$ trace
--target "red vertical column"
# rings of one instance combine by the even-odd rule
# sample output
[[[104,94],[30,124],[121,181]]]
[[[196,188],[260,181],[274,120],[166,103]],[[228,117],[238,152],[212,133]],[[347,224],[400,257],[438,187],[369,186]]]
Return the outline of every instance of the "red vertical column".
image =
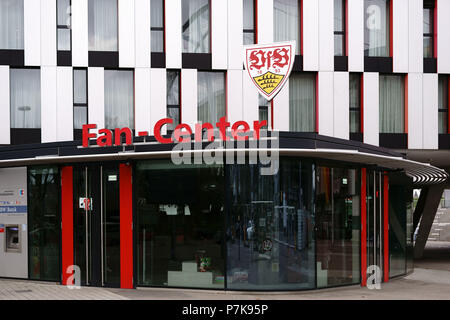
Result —
[[[383,193],[384,197],[383,202],[384,223],[383,225],[384,245],[384,282],[389,282],[389,178],[387,174],[385,174],[384,177]]]
[[[367,222],[366,224],[367,218],[367,210],[366,199],[367,201],[366,192],[366,168],[362,168],[361,171],[361,285],[366,287],[367,281]]]
[[[121,288],[128,289],[133,289],[133,242],[132,225],[133,221],[132,216],[132,167],[127,164],[120,164],[119,175],[120,173],[120,254],[121,276]]]
[[[71,275],[66,272],[68,267],[74,265],[74,253],[73,220],[73,167],[67,166],[69,167],[63,167],[61,173],[61,205],[62,227],[62,281],[63,285],[73,285],[73,282],[67,284],[68,279]]]

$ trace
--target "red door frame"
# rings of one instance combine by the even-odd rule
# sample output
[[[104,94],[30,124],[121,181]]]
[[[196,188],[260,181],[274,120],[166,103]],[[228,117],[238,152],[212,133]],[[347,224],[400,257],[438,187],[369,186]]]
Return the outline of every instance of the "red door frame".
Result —
[[[71,274],[65,273],[67,269],[74,264],[74,240],[73,217],[73,167],[67,166],[62,168],[61,173],[61,208],[62,230],[62,285],[73,285],[73,282],[67,283]]]
[[[367,169],[362,167],[361,172],[361,285],[366,287],[367,281],[367,224],[367,196],[366,198]]]

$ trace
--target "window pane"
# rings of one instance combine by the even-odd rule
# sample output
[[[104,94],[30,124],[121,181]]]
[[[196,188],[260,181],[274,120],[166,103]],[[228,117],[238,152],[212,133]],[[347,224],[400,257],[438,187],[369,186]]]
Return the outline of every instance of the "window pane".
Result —
[[[299,132],[315,132],[316,106],[316,100],[315,96],[316,88],[316,76],[313,74],[297,74],[293,73],[290,78],[289,85],[290,90],[289,91],[290,123],[290,131]]]
[[[82,129],[83,125],[87,124],[88,120],[87,107],[74,107],[74,129]]]
[[[439,134],[448,134],[448,112],[438,112],[439,119],[438,120],[439,130]]]
[[[177,71],[167,71],[167,104],[170,105],[179,105],[179,99],[180,93],[179,89],[180,81],[180,73]]]
[[[446,76],[440,76],[438,82],[438,109],[440,110],[444,110],[447,112],[439,112],[439,133],[444,134],[448,133],[448,108],[449,102],[448,100],[449,96],[449,92],[448,77]]]
[[[296,55],[300,54],[300,27],[299,4],[298,0],[274,0],[274,42],[285,41],[296,40]]]
[[[254,0],[244,0],[243,3],[243,28],[246,29],[250,30],[254,30],[255,27],[254,22]]]
[[[335,34],[334,37],[334,55],[337,56],[343,56],[344,54],[344,35]]]
[[[179,287],[190,287],[223,289],[225,276],[225,247],[221,236],[225,233],[224,218],[224,166],[199,166],[175,165],[168,161],[145,161],[137,162],[135,184],[137,201],[136,210],[136,236],[138,240],[137,259],[137,283],[144,285]]]
[[[260,107],[259,110],[259,121],[261,122],[266,120],[268,125],[269,120],[268,112],[268,108],[266,107]],[[267,129],[268,127],[269,126],[267,125],[263,127],[263,128]]]
[[[151,52],[164,52],[164,31],[151,31]]]
[[[59,265],[60,253],[60,210],[59,203],[60,189],[58,168],[54,167],[35,167],[29,169],[28,174],[28,221],[29,227],[28,238],[29,247],[28,251],[29,255],[29,271],[30,279],[37,280],[56,281],[60,281],[61,270]]]
[[[359,133],[361,128],[360,121],[361,99],[361,75],[357,74],[350,74],[349,90],[350,90],[349,96],[350,118],[350,133]]]
[[[23,0],[0,0],[0,49],[15,49],[24,50],[24,4]]]
[[[40,69],[10,69],[11,101],[11,128],[41,128],[41,96],[40,73]]]
[[[74,75],[74,103],[81,104],[86,104],[87,102],[87,74],[86,70],[82,70],[74,69],[73,73]]]
[[[341,31],[341,32],[345,30],[344,7],[344,0],[334,0],[334,31]]]
[[[380,75],[379,82],[380,80],[380,114],[380,133],[404,133],[404,78],[401,76],[392,76]]]
[[[110,129],[127,127],[133,129],[134,129],[134,75],[132,71],[127,71],[105,70],[105,122],[106,128]]]
[[[70,0],[58,0],[57,5],[57,24],[61,26],[70,26],[71,24]]]
[[[117,0],[89,0],[89,51],[118,51],[118,23]]]
[[[162,28],[164,27],[163,8],[163,0],[151,0],[151,27],[158,27]]]
[[[433,39],[432,37],[428,37],[424,36],[423,41],[424,39],[424,46],[423,51],[424,49],[423,55],[424,53],[424,58],[433,58]]]
[[[183,48],[183,52],[192,53],[207,53],[210,51],[209,44],[210,39],[209,10],[209,0],[182,0],[182,28]]]
[[[222,118],[226,116],[225,103],[225,77],[223,72],[198,72],[198,118],[199,122],[204,123],[208,122],[214,125]]]
[[[246,45],[254,44],[255,42],[255,38],[254,33],[246,32],[244,32],[243,35],[243,44]]]
[[[365,56],[390,56],[389,47],[390,43],[389,36],[390,32],[389,21],[389,0],[365,0]]]
[[[423,11],[423,23],[424,21],[423,28],[423,33],[425,34],[429,34],[433,33],[433,13],[433,9],[428,8],[424,8]]]
[[[58,50],[61,51],[70,51],[71,49],[71,34],[70,29],[58,29]]]
[[[180,123],[180,109],[178,108],[168,108],[167,111],[167,117],[171,119],[173,119],[173,124],[167,126],[167,129],[170,133],[170,131],[174,131],[177,125],[178,126]]]

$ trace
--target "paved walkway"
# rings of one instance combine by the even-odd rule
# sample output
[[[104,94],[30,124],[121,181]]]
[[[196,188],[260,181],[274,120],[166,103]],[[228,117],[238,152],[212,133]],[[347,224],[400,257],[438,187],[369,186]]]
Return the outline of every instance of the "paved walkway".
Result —
[[[417,299],[450,300],[450,242],[428,242],[425,253],[424,258],[415,262],[415,272],[405,277],[392,280],[388,283],[382,285],[381,290],[371,290],[357,286],[289,293],[246,293],[217,291],[141,288],[134,290],[129,290],[98,288],[85,288],[71,290],[65,287],[52,283],[46,283],[10,280],[0,280],[0,300],[117,300],[250,300],[338,300],[372,300],[389,299],[413,300]]]

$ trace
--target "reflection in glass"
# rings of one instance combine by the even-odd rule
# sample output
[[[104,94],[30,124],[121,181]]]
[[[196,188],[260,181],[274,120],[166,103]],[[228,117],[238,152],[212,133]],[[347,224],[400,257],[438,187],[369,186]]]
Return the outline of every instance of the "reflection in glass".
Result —
[[[334,45],[335,43],[334,50],[334,56],[341,56],[345,55],[345,0],[334,0]]]
[[[210,7],[209,0],[182,0],[182,30],[183,52],[188,53],[210,53],[210,48]]]
[[[33,167],[28,170],[28,232],[29,275],[30,279],[37,280],[56,281],[60,281],[60,244],[61,238],[59,196],[59,173],[57,167]]]
[[[449,80],[448,76],[444,75],[439,75],[438,86],[438,126],[439,134],[448,134],[448,117],[449,95]]]
[[[151,20],[150,18],[151,24],[151,52],[164,52],[164,0],[151,0]]]
[[[433,58],[433,46],[434,46],[433,42],[434,22],[434,8],[424,8],[423,11],[423,32],[424,50],[423,52],[424,58]]]
[[[255,13],[254,8],[254,0],[244,0],[243,3],[243,44],[245,45],[254,44],[255,42],[255,21],[254,17]]]
[[[173,165],[170,161],[143,161],[136,164],[136,217],[137,221],[136,228],[138,243],[137,253],[138,285],[213,288],[223,289],[225,277],[224,270],[224,247],[223,243],[224,225],[224,170],[222,166]]]
[[[89,41],[89,51],[118,51],[118,17],[117,0],[89,0],[88,17]]]
[[[87,107],[74,107],[74,129],[82,129],[83,127],[83,125],[87,124],[88,115],[87,112]]]
[[[349,92],[350,112],[350,133],[359,133],[361,130],[361,74],[351,73],[349,77],[349,86],[350,94]]]
[[[275,176],[261,176],[258,165],[235,165],[227,166],[227,173],[229,184],[227,192],[230,204],[227,220],[227,282],[228,288],[238,290],[260,290],[303,289],[315,287],[314,252],[314,243],[313,228],[314,224],[313,201],[313,166],[311,162],[286,159],[281,161],[280,172]]]

